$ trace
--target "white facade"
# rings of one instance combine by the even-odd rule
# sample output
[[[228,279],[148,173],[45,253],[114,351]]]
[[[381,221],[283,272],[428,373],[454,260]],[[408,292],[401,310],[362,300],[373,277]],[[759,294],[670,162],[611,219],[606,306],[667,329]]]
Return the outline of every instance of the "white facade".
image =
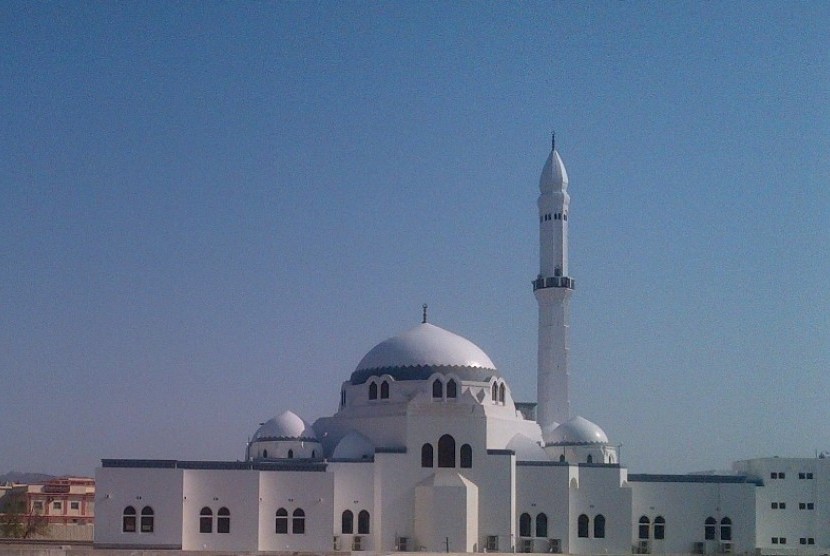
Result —
[[[233,551],[322,552],[326,551],[555,552],[578,554],[774,552],[816,552],[830,548],[830,509],[830,469],[824,460],[763,459],[737,463],[733,473],[721,475],[635,475],[618,463],[616,450],[599,426],[570,412],[568,388],[568,304],[573,288],[567,265],[568,178],[559,153],[552,149],[540,180],[540,272],[533,288],[540,306],[538,405],[515,403],[508,383],[482,349],[464,338],[426,322],[374,346],[341,385],[338,411],[311,424],[288,411],[260,425],[248,446],[244,462],[198,462],[159,460],[104,460],[97,473],[95,543],[97,547]]]

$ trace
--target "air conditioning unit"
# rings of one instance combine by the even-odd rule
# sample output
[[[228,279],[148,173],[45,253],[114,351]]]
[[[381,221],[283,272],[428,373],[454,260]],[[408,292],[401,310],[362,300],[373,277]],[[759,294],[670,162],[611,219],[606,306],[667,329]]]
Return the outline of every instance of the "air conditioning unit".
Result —
[[[692,553],[695,554],[705,554],[705,542],[694,542],[693,544]]]
[[[651,552],[650,542],[647,540],[639,540],[636,547],[636,552],[639,554],[650,554]]]
[[[561,539],[557,538],[548,538],[548,553],[555,553],[559,554],[562,553],[562,546]]]
[[[406,552],[408,551],[409,543],[409,537],[398,537],[396,541],[396,551]]]
[[[363,538],[364,537],[355,535],[352,540],[352,551],[362,551],[363,549]]]
[[[498,536],[494,535],[488,535],[486,539],[486,550],[489,552],[497,552],[499,547]]]
[[[721,542],[720,545],[720,553],[725,554],[731,554],[733,551],[733,546],[731,542]]]
[[[529,553],[533,552],[533,540],[525,538],[526,539],[520,539],[520,552]]]
[[[340,536],[336,535],[334,536],[333,537],[333,550],[336,551],[340,551],[341,549],[341,540]]]

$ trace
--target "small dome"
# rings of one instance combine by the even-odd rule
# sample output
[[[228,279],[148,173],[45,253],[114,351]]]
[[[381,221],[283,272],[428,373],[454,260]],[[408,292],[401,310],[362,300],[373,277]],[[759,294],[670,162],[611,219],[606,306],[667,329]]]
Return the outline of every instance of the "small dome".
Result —
[[[375,447],[371,441],[364,435],[356,431],[352,431],[343,437],[336,446],[333,453],[333,458],[338,459],[355,460],[368,459],[374,456]]]
[[[462,337],[437,326],[427,323],[422,323],[399,335],[388,339],[376,345],[361,360],[351,378],[352,384],[361,384],[370,377],[388,373],[397,380],[424,380],[435,372],[456,372],[463,380],[476,380],[485,381],[497,374],[495,366],[488,356],[476,345]]]
[[[317,438],[312,427],[302,419],[294,413],[290,411],[286,411],[280,415],[269,420],[261,425],[257,430],[253,437],[252,441],[277,440],[292,440],[317,441]]]
[[[539,186],[542,193],[559,191],[564,192],[567,190],[568,182],[568,175],[558,151],[552,149],[550,154],[545,164],[540,177]]]
[[[573,445],[596,444],[608,444],[608,439],[604,431],[596,424],[581,417],[576,416],[552,430],[545,438],[546,445]]]

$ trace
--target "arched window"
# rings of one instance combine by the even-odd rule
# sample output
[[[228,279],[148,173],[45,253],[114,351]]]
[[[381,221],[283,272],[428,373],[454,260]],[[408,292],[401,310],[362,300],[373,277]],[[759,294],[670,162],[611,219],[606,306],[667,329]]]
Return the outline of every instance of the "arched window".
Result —
[[[593,463],[593,458],[591,454],[589,454],[586,459],[586,462],[590,464],[591,463]]]
[[[422,446],[421,453],[421,466],[424,467],[430,468],[434,466],[434,451],[433,446],[429,443],[427,443]]]
[[[566,461],[564,453],[559,456],[559,460],[560,462],[564,462]]]
[[[460,449],[459,455],[460,457],[460,468],[472,468],[472,450],[470,444],[463,444]]]
[[[721,519],[720,528],[720,539],[723,541],[732,541],[732,532],[731,527],[732,523],[730,517],[725,517]]]
[[[295,509],[292,515],[292,534],[305,534],[305,514],[303,510],[298,508],[299,509]]]
[[[716,540],[716,520],[712,517],[708,517],[705,521],[705,529],[704,540]]]
[[[345,389],[343,390],[341,390],[341,398],[340,403],[341,401],[341,406],[345,406],[346,402],[346,393]]]
[[[276,534],[288,534],[288,511],[284,508],[279,508],[276,512],[275,526],[275,530]]]
[[[132,506],[128,506],[123,509],[122,526],[122,532],[128,533],[132,533],[136,532],[136,509]]]
[[[388,399],[389,397],[389,382],[385,381],[381,383],[380,392],[380,398],[383,399]]]
[[[605,538],[605,530],[606,520],[603,514],[599,514],[595,516],[594,523],[594,538]]]
[[[353,513],[349,510],[345,510],[342,515],[341,520],[341,534],[353,534],[354,530],[354,517]]]
[[[583,538],[589,538],[589,519],[587,515],[581,514],[578,518],[578,537]]]
[[[499,385],[499,402],[504,404],[505,400],[505,387],[504,383],[503,383]]]
[[[263,449],[262,456],[263,458],[267,458],[268,456],[268,452],[266,448],[264,451]]]
[[[369,512],[365,510],[361,510],[358,515],[358,534],[370,534],[370,516]]]
[[[199,533],[212,533],[213,511],[208,507],[203,507],[200,512],[199,525]]]
[[[368,396],[370,400],[374,400],[378,398],[378,390],[377,383],[373,382],[369,385],[369,392]]]
[[[497,403],[498,399],[498,388],[497,384],[494,383],[492,386],[492,401]]]
[[[149,506],[145,506],[141,512],[141,520],[140,524],[141,528],[140,531],[143,533],[152,533],[154,529],[154,513],[153,509]]]
[[[646,516],[641,516],[639,519],[638,534],[638,538],[642,540],[646,540],[650,538],[650,519]]]
[[[548,535],[548,521],[547,517],[545,513],[539,513],[536,518],[536,537],[542,538],[546,538]]]
[[[451,435],[445,434],[438,440],[438,467],[445,468],[454,468],[456,465],[455,442],[454,438]]]
[[[531,526],[531,516],[527,513],[523,513],[520,515],[519,526],[519,537],[532,537]]]
[[[437,399],[443,397],[443,385],[439,379],[435,379],[432,384],[432,397]]]
[[[289,449],[287,454],[287,458],[289,459],[293,459],[294,455],[293,449]]]
[[[217,533],[221,533],[225,534],[230,533],[230,512],[227,507],[223,507],[218,510],[217,515]]]
[[[661,516],[657,516],[654,521],[654,539],[659,540],[663,540],[665,537],[665,519]]]
[[[446,398],[457,398],[457,383],[453,378],[447,382],[446,389],[447,389]]]

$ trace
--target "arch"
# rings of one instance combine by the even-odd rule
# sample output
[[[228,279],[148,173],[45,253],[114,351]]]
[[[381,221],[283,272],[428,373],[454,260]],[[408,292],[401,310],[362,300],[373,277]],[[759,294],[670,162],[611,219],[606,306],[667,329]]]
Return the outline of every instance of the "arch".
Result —
[[[381,384],[380,391],[380,398],[383,399],[388,399],[390,395],[390,389],[389,382],[384,380]]]
[[[293,459],[294,457],[294,453],[293,449],[289,449],[287,454],[287,458],[289,459]]]
[[[275,526],[275,530],[276,534],[288,534],[288,511],[284,508],[280,508],[276,511]]]
[[[430,468],[434,466],[434,451],[433,447],[430,443],[426,443],[422,446],[421,453],[421,466],[426,468]]]
[[[492,397],[492,401],[497,403],[498,399],[498,385],[495,383],[493,383],[491,391]]]
[[[725,541],[732,541],[732,520],[728,517],[722,517],[720,524],[720,540]]]
[[[505,394],[506,390],[504,382],[499,385],[499,391],[498,395],[500,404],[505,402]]]
[[[141,512],[140,531],[143,533],[152,533],[154,529],[154,512],[151,506],[146,506],[142,508]]]
[[[128,506],[124,508],[122,518],[122,532],[128,533],[132,533],[136,532],[136,509],[132,506]]]
[[[293,511],[292,517],[292,534],[305,534],[305,514],[303,510],[298,508]]]
[[[213,514],[212,510],[208,507],[204,507],[200,510],[199,527],[199,533],[212,533],[213,521]]]
[[[227,534],[230,533],[230,512],[227,507],[222,507],[217,511],[216,529],[217,533]]]
[[[458,392],[458,384],[454,379],[450,379],[446,385],[446,397],[449,398],[453,398],[453,399],[457,398]]]
[[[595,516],[594,523],[594,538],[605,538],[605,531],[606,519],[603,514],[599,514]]]
[[[439,379],[435,379],[432,384],[432,397],[435,399],[443,398],[443,384]]]
[[[654,539],[659,540],[663,540],[665,537],[665,518],[662,516],[657,516],[654,520]]]
[[[370,534],[370,513],[366,510],[361,510],[358,515],[358,534]]]
[[[536,527],[535,536],[541,538],[547,538],[548,534],[548,519],[545,513],[539,513],[536,517]]]
[[[446,434],[441,436],[438,442],[438,468],[454,468],[456,465],[455,442],[454,438],[450,434]]]
[[[589,517],[585,514],[581,514],[578,518],[578,537],[583,538],[589,538]]]
[[[373,382],[369,384],[369,389],[368,396],[369,400],[376,400],[378,397],[378,388],[377,383]]]
[[[342,513],[341,520],[341,534],[353,534],[354,530],[354,514],[350,510],[346,510]]]
[[[640,516],[638,523],[639,523],[638,530],[638,539],[645,540],[650,539],[650,519],[646,516]]]
[[[716,540],[716,525],[717,521],[711,516],[705,519],[704,536],[704,540]]]
[[[531,526],[531,517],[529,513],[521,513],[519,521],[519,537],[532,537]]]
[[[468,444],[463,444],[460,449],[459,453],[460,465],[461,468],[472,468],[472,447]]]

